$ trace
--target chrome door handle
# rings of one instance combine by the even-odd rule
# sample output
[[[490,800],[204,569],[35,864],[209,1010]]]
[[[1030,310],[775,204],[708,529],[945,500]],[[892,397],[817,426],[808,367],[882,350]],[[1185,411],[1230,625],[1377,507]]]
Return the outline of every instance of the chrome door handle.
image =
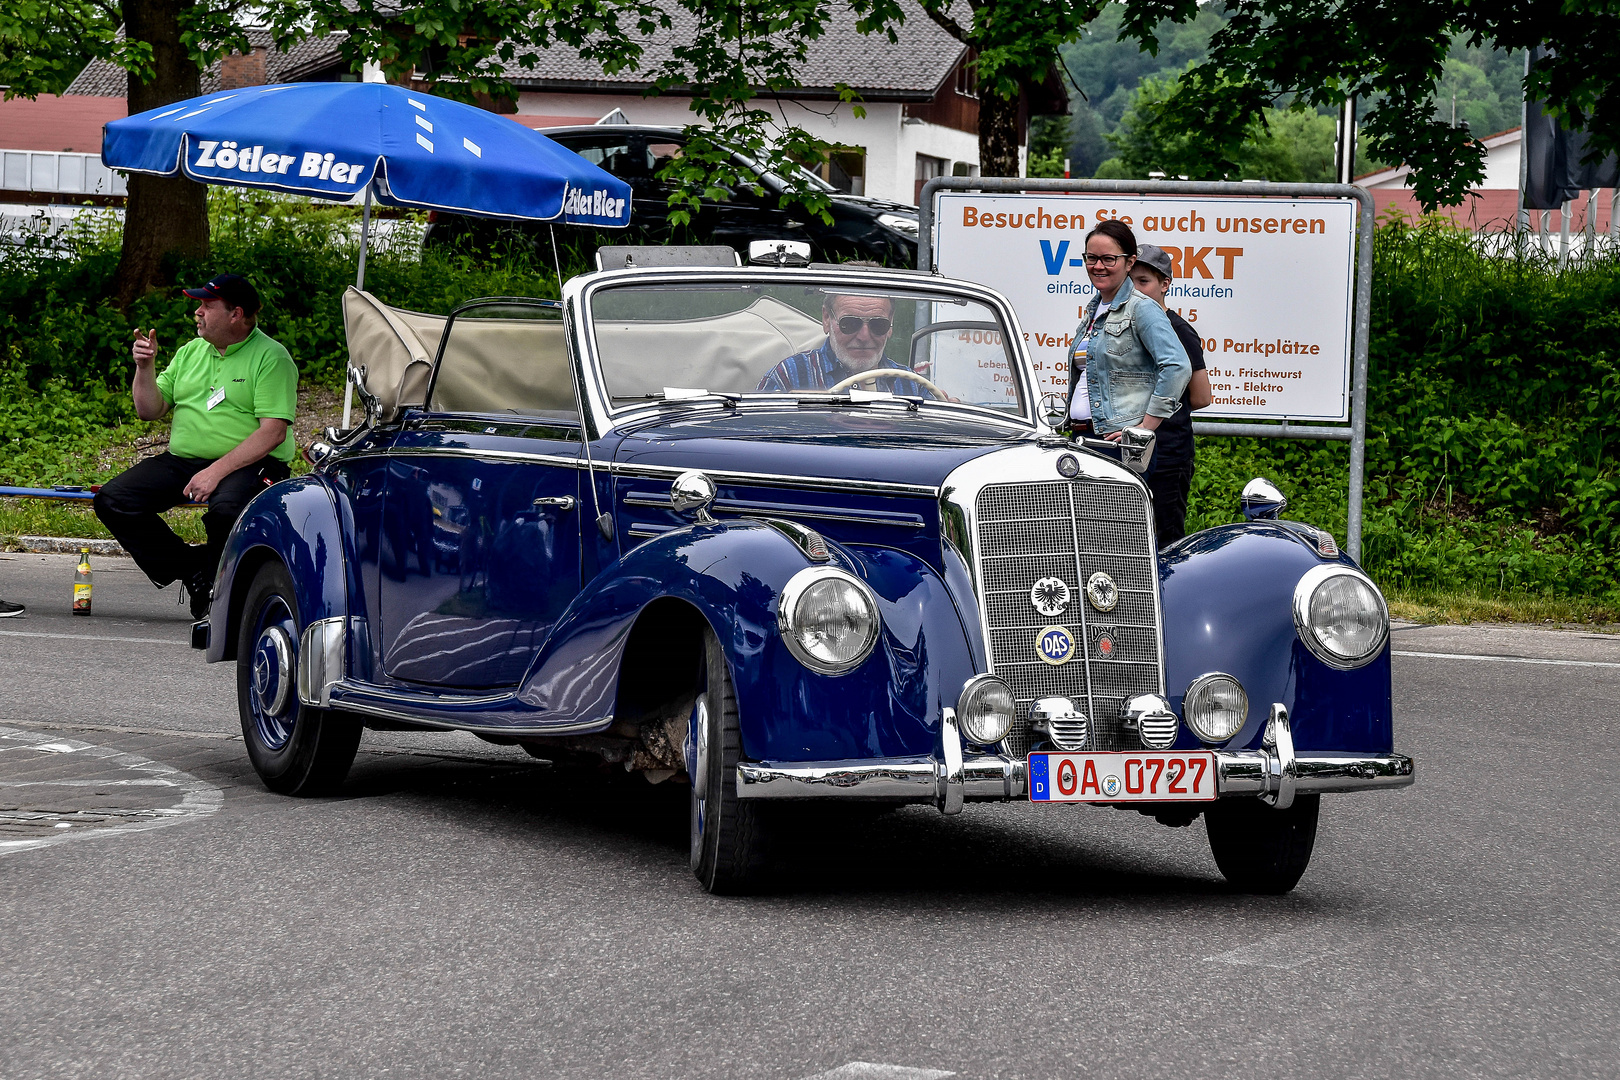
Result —
[[[555,508],[565,511],[574,509],[577,504],[576,498],[572,496],[559,496],[557,497],[542,497],[534,499],[532,505],[537,508]]]

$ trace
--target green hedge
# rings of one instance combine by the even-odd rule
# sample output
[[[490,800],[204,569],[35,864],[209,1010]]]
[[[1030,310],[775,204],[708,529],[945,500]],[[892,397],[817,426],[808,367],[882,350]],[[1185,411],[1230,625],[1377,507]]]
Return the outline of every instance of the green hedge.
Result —
[[[1526,591],[1560,596],[1618,600],[1620,418],[1620,262],[1611,258],[1562,268],[1538,254],[1500,257],[1483,253],[1468,235],[1437,221],[1383,224],[1376,235],[1364,551],[1367,567],[1386,587]],[[83,227],[70,258],[26,248],[0,256],[0,442],[0,483],[92,482],[111,469],[96,453],[128,434],[118,426],[135,422],[127,393],[133,328],[157,326],[160,342],[172,346],[191,337],[190,304],[170,293],[151,295],[121,313],[109,302],[118,238],[105,223]],[[265,297],[265,330],[287,344],[308,378],[337,385],[345,357],[339,302],[354,274],[356,213],[216,189],[210,194],[215,256],[205,265],[174,265],[174,280],[202,280],[225,268],[251,275]],[[1234,519],[1238,489],[1253,475],[1269,475],[1292,500],[1290,515],[1345,534],[1347,444],[1205,438],[1199,445],[1189,524],[1198,528]],[[367,286],[393,304],[438,313],[481,294],[556,296],[555,276],[518,250],[491,262],[418,251],[420,220],[406,218],[394,250],[370,256]]]

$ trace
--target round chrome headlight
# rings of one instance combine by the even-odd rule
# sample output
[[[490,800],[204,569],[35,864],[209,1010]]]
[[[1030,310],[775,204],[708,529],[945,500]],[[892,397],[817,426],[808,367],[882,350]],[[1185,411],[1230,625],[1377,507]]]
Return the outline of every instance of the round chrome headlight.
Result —
[[[1339,669],[1350,669],[1362,666],[1379,654],[1388,638],[1389,618],[1384,598],[1374,584],[1360,572],[1341,564],[1314,567],[1300,578],[1293,596],[1293,613],[1298,635],[1314,655],[1330,666]]]
[[[960,696],[957,709],[958,721],[964,734],[969,742],[980,745],[992,745],[1004,739],[1012,726],[1016,708],[1014,696],[1006,683],[995,675],[981,674],[967,681]]]
[[[830,567],[812,567],[800,571],[790,579],[779,600],[778,627],[791,653],[808,668],[823,674],[843,674],[858,665],[873,651],[881,624],[875,596],[864,582],[850,574]]]
[[[1210,673],[1199,677],[1190,684],[1183,701],[1183,718],[1190,729],[1205,743],[1224,743],[1236,735],[1244,725],[1248,714],[1248,700],[1246,692],[1236,678],[1224,673]]]

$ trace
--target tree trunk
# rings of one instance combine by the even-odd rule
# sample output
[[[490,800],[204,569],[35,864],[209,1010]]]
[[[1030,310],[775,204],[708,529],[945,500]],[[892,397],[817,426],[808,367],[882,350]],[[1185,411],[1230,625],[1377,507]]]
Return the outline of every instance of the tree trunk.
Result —
[[[205,187],[183,177],[170,178],[130,174],[121,257],[115,280],[115,294],[122,307],[152,288],[167,284],[165,257],[173,254],[205,258],[210,250]],[[146,83],[131,76],[128,89],[128,110],[131,115],[200,94],[200,70],[180,41],[180,16],[194,0],[124,0],[121,7],[127,37],[152,45],[154,77]]]
[[[982,176],[1016,177],[1020,175],[1018,155],[1019,139],[1020,95],[1004,98],[985,89],[981,89],[979,104],[979,146],[980,172]]]

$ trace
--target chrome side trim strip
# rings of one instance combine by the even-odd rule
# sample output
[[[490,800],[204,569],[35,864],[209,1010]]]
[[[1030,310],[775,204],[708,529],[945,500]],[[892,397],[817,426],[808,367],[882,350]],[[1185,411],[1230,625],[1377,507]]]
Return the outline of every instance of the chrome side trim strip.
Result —
[[[939,496],[939,488],[927,485],[909,485],[894,482],[795,476],[782,474],[716,471],[704,470],[716,483],[745,484],[846,492],[851,491],[881,494],[898,494],[934,498]],[[613,475],[650,479],[672,479],[689,470],[683,467],[616,463],[612,467]]]
[[[800,507],[791,504],[771,503],[751,500],[719,499],[710,507],[714,513],[729,513],[751,518],[801,518],[865,524],[890,525],[907,528],[921,529],[927,527],[920,515],[872,511],[851,510],[838,512]],[[672,510],[672,503],[667,495],[631,493],[624,496],[624,505]]]
[[[586,463],[583,457],[574,457],[467,447],[440,446],[436,447],[407,447],[373,450],[344,455],[343,460],[348,461],[382,457],[467,457],[485,460],[533,463],[580,469],[586,469]]]

